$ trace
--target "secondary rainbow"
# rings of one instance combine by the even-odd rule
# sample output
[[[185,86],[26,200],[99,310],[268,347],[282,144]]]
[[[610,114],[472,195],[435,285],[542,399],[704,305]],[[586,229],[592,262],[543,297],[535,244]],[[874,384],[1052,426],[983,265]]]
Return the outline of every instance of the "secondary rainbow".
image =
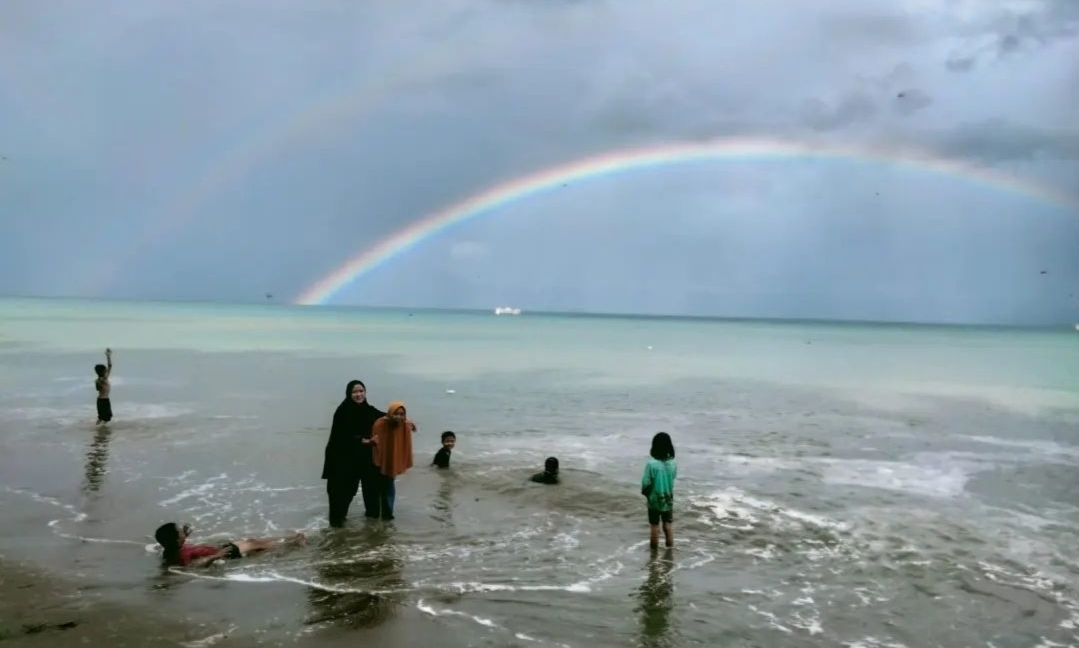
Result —
[[[358,253],[302,291],[293,302],[299,305],[319,305],[328,303],[337,293],[371,271],[453,226],[502,207],[560,187],[564,184],[664,166],[712,161],[822,158],[859,160],[902,165],[949,175],[959,176],[1079,210],[1079,197],[992,169],[957,160],[932,156],[920,151],[890,147],[819,145],[807,142],[760,138],[734,138],[707,142],[682,143],[616,150],[577,160],[515,178],[482,191],[432,213]]]
[[[267,107],[267,114],[261,119],[252,116],[243,127],[212,143],[215,148],[204,151],[208,164],[193,182],[179,183],[175,193],[166,196],[152,218],[147,218],[144,230],[130,233],[132,238],[114,254],[104,256],[88,269],[78,273],[78,291],[99,295],[115,284],[118,274],[130,270],[133,260],[154,245],[202,220],[207,225],[219,216],[207,208],[212,198],[225,189],[238,185],[246,176],[312,137],[323,137],[344,120],[359,121],[369,116],[401,92],[413,86],[420,87],[461,69],[468,57],[483,52],[483,43],[469,40],[457,42],[441,40],[391,65],[380,67],[376,75],[362,77],[357,83],[331,84],[318,91],[295,98],[287,106]],[[154,150],[158,157],[170,157],[171,153]]]

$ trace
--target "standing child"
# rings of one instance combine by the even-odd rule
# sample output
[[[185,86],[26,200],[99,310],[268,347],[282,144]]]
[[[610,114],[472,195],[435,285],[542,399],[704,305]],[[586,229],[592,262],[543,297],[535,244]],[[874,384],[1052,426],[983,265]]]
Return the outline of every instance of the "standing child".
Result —
[[[413,467],[412,435],[416,428],[407,417],[407,410],[403,401],[393,401],[388,408],[386,415],[375,422],[372,431],[375,448],[373,454],[374,464],[379,468],[380,478],[380,497],[381,519],[393,521],[396,492],[395,479]]]
[[[653,438],[650,453],[651,457],[646,464],[642,479],[642,493],[647,499],[650,530],[650,546],[653,550],[658,549],[660,521],[662,520],[665,539],[667,547],[673,547],[673,488],[677,473],[673,441],[667,432],[659,432]]]
[[[95,389],[97,392],[97,409],[98,417],[97,424],[109,423],[113,417],[110,398],[111,388],[110,379],[112,367],[111,349],[106,348],[105,353],[107,364],[97,364],[94,368],[97,378],[95,381]]]
[[[439,449],[434,457],[432,464],[440,468],[449,468],[451,453],[455,445],[456,437],[454,432],[450,431],[444,431],[441,436],[442,447]]]

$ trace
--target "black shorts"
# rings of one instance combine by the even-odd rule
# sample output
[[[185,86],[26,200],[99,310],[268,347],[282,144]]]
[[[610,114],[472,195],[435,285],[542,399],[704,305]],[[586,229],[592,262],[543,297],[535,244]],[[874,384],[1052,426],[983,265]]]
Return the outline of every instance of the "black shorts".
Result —
[[[666,524],[671,524],[673,519],[673,511],[660,511],[655,509],[649,508],[648,513],[649,524],[654,526],[659,524],[661,519]]]
[[[106,398],[97,398],[97,409],[98,419],[103,422],[110,422],[113,416],[110,399]]]
[[[241,552],[238,546],[232,543],[229,543],[221,547],[224,549],[228,549],[228,554],[224,557],[227,559],[239,559],[243,557]]]

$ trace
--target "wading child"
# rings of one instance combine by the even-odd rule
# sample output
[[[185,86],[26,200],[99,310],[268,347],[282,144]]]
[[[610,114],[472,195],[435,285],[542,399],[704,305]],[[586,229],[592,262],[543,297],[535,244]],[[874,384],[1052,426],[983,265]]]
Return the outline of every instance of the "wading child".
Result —
[[[110,397],[111,388],[110,379],[112,367],[111,349],[106,348],[105,353],[107,364],[97,364],[94,368],[97,377],[94,384],[97,392],[97,399],[96,403],[98,418],[97,425],[110,422],[113,416],[112,411]]]
[[[164,549],[164,558],[167,564],[188,567],[203,567],[222,559],[238,559],[256,553],[262,552],[285,545],[302,545],[306,538],[301,532],[287,538],[277,539],[245,539],[217,545],[193,544],[185,543],[191,531],[190,525],[180,526],[173,521],[159,527],[155,532],[155,539]]]
[[[555,457],[548,457],[545,462],[545,467],[543,472],[537,473],[531,477],[531,481],[538,483],[552,485],[559,483],[559,460]]]
[[[432,464],[440,468],[449,468],[451,453],[455,446],[456,438],[455,433],[451,431],[444,431],[441,436],[442,447],[437,452],[434,457]]]
[[[646,464],[643,474],[641,492],[647,498],[648,516],[650,527],[650,546],[653,550],[658,549],[660,522],[662,521],[664,534],[667,547],[673,547],[673,489],[677,471],[673,441],[667,432],[659,432],[653,438],[650,453],[651,457]]]

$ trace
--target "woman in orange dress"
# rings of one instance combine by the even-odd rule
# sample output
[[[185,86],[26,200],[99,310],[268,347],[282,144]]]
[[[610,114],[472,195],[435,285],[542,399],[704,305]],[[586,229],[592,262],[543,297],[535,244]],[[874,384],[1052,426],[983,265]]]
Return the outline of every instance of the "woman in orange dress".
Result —
[[[375,447],[372,458],[380,474],[381,483],[380,496],[381,518],[385,520],[394,520],[395,486],[395,479],[413,466],[412,436],[415,426],[407,417],[407,411],[404,403],[400,401],[393,401],[388,408],[386,416],[378,419],[374,424],[372,431]]]

